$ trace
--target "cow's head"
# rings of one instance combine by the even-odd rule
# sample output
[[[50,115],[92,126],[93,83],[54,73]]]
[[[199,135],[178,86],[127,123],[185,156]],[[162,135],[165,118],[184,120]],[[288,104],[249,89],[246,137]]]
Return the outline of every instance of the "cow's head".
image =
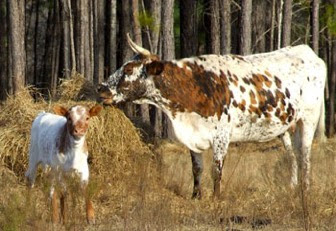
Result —
[[[147,50],[137,45],[130,39],[129,35],[127,33],[128,43],[131,48],[136,54],[131,60],[127,62],[113,74],[109,78],[106,82],[102,83],[98,88],[98,92],[99,96],[98,101],[106,105],[114,104],[118,104],[124,102],[139,102],[147,97],[148,89],[151,89],[153,86],[150,76],[158,74],[163,70],[163,64],[156,55],[152,54]]]
[[[78,140],[83,137],[84,137],[87,132],[89,124],[89,119],[94,116],[95,116],[100,112],[102,108],[100,105],[96,105],[92,107],[89,109],[83,106],[78,105],[74,106],[69,109],[67,109],[61,106],[57,105],[53,108],[54,113],[58,115],[63,116],[67,119],[67,130],[72,137],[76,140]]]

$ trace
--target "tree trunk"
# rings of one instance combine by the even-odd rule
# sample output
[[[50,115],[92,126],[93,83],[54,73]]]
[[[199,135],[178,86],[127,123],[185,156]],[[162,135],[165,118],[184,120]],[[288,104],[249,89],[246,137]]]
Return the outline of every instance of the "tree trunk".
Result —
[[[0,0],[0,23],[1,21],[0,25],[0,101],[6,99],[7,97],[7,55],[6,37],[7,35],[7,24],[6,13],[7,15],[6,8],[6,0]]]
[[[277,45],[278,43],[277,49],[280,49],[281,47],[281,43],[282,45],[281,41],[282,29],[283,11],[283,2],[284,4],[283,0],[279,0],[279,3],[280,5],[278,9],[278,41]]]
[[[254,53],[258,53],[265,52],[266,48],[265,44],[266,28],[266,24],[265,15],[264,13],[267,6],[267,2],[264,0],[255,0],[253,1],[252,22],[253,26],[252,27],[252,42],[253,46],[252,51]]]
[[[331,63],[327,66],[332,67],[329,69],[331,69],[329,81],[329,96],[328,115],[328,131],[327,135],[330,139],[335,133],[335,99],[336,93],[335,95],[336,81],[336,38],[335,31],[331,31],[333,30],[331,28],[329,31],[328,29],[329,35],[330,46],[331,52],[329,56],[330,62]],[[331,2],[329,3],[333,5],[334,11],[336,8],[336,0],[329,1]]]
[[[161,35],[162,41],[162,59],[165,60],[171,60],[175,58],[174,32],[174,0],[167,0],[163,2],[162,11],[162,26],[161,30],[162,36]],[[174,135],[174,133],[171,122],[168,117],[164,114],[163,117],[163,121],[164,127],[163,136],[166,137],[172,138]]]
[[[58,3],[58,0],[54,0],[54,10],[52,24],[53,29],[52,30],[52,36],[50,49],[51,55],[51,67],[50,86],[51,94],[53,97],[56,93],[56,90],[59,73],[59,68],[60,52],[61,42],[60,38],[61,32],[60,11],[60,7]]]
[[[152,41],[148,41],[151,45],[151,51],[152,53],[160,55],[159,42],[159,34],[161,22],[161,0],[145,0],[145,9],[150,12],[151,17],[153,17],[154,23],[150,29],[149,34],[150,32],[150,40]]]
[[[197,0],[182,0],[184,1],[179,1],[180,5],[180,47],[181,45],[180,54],[181,58],[186,57],[194,56],[197,54],[198,42],[198,34],[197,27],[198,29],[197,20]]]
[[[9,3],[9,23],[10,27],[9,28],[9,36],[11,41],[10,44],[12,63],[11,67],[12,71],[12,77],[11,75],[13,86],[13,93],[15,94],[19,92],[24,86],[25,82],[25,68],[26,70],[25,43],[25,2],[20,0],[10,0]]]
[[[101,83],[104,79],[104,67],[105,45],[105,0],[100,0],[98,1],[93,1],[94,3],[94,57],[94,83],[96,84]]]
[[[312,34],[311,44],[313,49],[318,56],[319,52],[319,8],[320,0],[312,0],[311,3],[311,36]]]
[[[94,41],[93,37],[94,35],[94,31],[93,8],[93,4],[91,0],[87,0],[87,4],[88,8],[87,7],[88,20],[86,28],[88,39],[85,40],[85,51],[84,49],[85,55],[85,69],[86,77],[89,81],[93,82],[94,68]]]
[[[220,32],[221,36],[220,41],[220,53],[223,54],[227,54],[231,53],[231,0],[219,0],[220,24]]]
[[[271,4],[272,11],[271,15],[270,32],[269,51],[273,51],[275,47],[274,44],[275,27],[276,15],[276,13],[275,0],[272,0],[272,6]]]
[[[285,0],[284,3],[284,9],[282,31],[282,47],[285,47],[290,45],[291,43],[291,32],[292,14],[292,0]]]
[[[220,33],[218,33],[220,30],[219,8],[219,5],[218,0],[207,0],[207,1],[209,5],[209,11],[206,15],[205,22],[207,28],[206,32],[206,52],[212,54],[220,54]]]
[[[241,35],[240,52],[241,55],[246,55],[251,53],[251,23],[252,5],[252,1],[250,0],[242,0],[241,14],[241,18],[240,23],[241,23],[240,30]]]
[[[159,37],[161,18],[161,0],[142,0],[142,6],[143,10],[148,11],[150,16],[153,20],[153,25],[147,26],[145,34],[142,41],[145,48],[150,50],[151,52],[160,56],[159,41]],[[151,120],[154,125],[154,132],[156,137],[161,138],[162,136],[162,112],[158,109],[151,106],[149,112],[150,112]]]
[[[71,66],[70,55],[70,16],[69,18],[70,13],[70,11],[69,13],[70,8],[68,5],[68,0],[62,0],[60,1],[61,11],[62,31],[62,41],[63,45],[62,49],[63,59],[63,65],[65,79],[70,77]]]
[[[108,8],[107,6],[108,12],[108,21],[107,28],[109,36],[108,45],[108,52],[109,50],[108,57],[109,57],[108,62],[108,75],[112,74],[116,71],[117,67],[117,14],[116,16],[117,10],[117,1],[115,0],[108,0]]]

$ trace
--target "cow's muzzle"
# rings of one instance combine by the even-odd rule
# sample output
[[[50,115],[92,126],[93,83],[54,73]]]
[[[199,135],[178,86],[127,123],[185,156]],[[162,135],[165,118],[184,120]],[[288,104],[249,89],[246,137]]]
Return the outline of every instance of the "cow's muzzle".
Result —
[[[97,87],[98,96],[96,100],[99,103],[101,103],[105,105],[110,105],[114,104],[113,99],[113,95],[111,91],[107,85],[101,84]]]

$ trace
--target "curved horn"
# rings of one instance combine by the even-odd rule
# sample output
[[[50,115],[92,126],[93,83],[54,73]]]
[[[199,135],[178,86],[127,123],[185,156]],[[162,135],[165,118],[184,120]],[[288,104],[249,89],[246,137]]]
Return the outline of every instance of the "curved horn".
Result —
[[[130,37],[129,33],[127,33],[127,40],[130,47],[135,53],[139,53],[144,55],[145,56],[149,56],[151,55],[150,51],[144,48],[139,46],[132,41]]]

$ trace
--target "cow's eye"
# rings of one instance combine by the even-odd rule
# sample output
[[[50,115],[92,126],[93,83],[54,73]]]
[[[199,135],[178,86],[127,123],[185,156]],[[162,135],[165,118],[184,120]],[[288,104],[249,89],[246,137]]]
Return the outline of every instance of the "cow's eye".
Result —
[[[128,75],[132,75],[133,71],[133,67],[129,66],[125,66],[124,71],[125,74]]]

